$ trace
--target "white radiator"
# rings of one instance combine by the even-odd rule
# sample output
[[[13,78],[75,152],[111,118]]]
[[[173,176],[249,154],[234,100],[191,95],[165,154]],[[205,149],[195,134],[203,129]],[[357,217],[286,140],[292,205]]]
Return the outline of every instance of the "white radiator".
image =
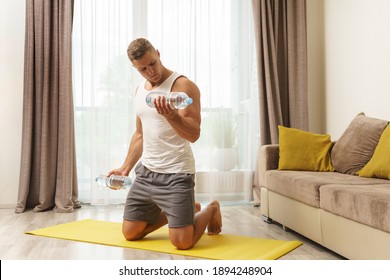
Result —
[[[196,182],[195,188],[196,200],[201,201],[217,199],[223,201],[237,201],[242,200],[251,201],[252,199],[253,171],[216,171],[202,172],[196,172],[195,182]]]

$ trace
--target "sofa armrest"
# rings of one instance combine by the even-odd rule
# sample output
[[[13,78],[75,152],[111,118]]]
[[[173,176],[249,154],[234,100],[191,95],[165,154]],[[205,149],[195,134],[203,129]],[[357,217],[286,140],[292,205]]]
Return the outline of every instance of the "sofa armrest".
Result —
[[[279,158],[279,144],[270,144],[268,145],[264,145],[260,147],[260,149],[258,157],[258,173],[259,185],[261,186],[265,186],[265,172],[268,170],[275,170],[278,168]]]

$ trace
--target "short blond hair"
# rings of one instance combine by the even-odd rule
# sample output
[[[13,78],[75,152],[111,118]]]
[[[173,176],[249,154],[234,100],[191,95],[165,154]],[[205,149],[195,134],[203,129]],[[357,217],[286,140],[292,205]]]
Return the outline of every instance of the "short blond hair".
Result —
[[[134,40],[129,44],[127,51],[128,56],[131,61],[141,59],[144,55],[146,52],[156,50],[153,46],[147,39],[143,38],[139,38]]]

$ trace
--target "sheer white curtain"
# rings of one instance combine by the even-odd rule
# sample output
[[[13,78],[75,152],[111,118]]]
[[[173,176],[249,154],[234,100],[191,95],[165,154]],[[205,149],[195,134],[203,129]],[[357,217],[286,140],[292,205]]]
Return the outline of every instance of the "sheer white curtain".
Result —
[[[93,181],[96,176],[122,164],[127,151],[131,135],[134,130],[134,113],[132,102],[135,88],[141,77],[131,66],[126,55],[126,47],[132,39],[142,36],[148,38],[161,53],[161,58],[165,66],[186,76],[196,82],[201,91],[202,113],[202,134],[197,143],[193,145],[198,171],[196,188],[199,199],[219,198],[232,200],[251,199],[252,175],[258,148],[258,99],[256,82],[253,25],[250,0],[197,0],[97,1],[75,1],[74,41],[74,83],[76,126],[76,135],[80,200],[95,203],[123,202],[125,194],[117,191],[100,190]],[[230,155],[223,155],[220,148],[230,149]]]
[[[132,101],[137,78],[130,65],[126,52],[128,42],[132,40],[133,24],[131,20],[133,8],[132,1],[122,0],[108,1],[81,0],[75,1],[73,33],[73,74],[76,136],[76,154],[77,158],[80,201],[96,204],[120,203],[124,201],[126,191],[113,191],[98,187],[95,182],[95,177],[101,174],[106,174],[110,169],[120,166],[127,152],[130,136],[134,127]]]

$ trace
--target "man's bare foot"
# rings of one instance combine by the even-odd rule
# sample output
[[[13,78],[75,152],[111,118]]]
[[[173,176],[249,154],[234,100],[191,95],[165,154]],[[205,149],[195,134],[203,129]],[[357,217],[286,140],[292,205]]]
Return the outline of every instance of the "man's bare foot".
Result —
[[[201,210],[201,204],[199,202],[195,202],[194,206],[195,204],[195,213],[202,211]]]
[[[222,230],[222,218],[220,209],[220,205],[218,201],[214,201],[209,204],[210,207],[215,207],[213,215],[207,227],[208,233],[208,235],[215,235],[219,234]]]

